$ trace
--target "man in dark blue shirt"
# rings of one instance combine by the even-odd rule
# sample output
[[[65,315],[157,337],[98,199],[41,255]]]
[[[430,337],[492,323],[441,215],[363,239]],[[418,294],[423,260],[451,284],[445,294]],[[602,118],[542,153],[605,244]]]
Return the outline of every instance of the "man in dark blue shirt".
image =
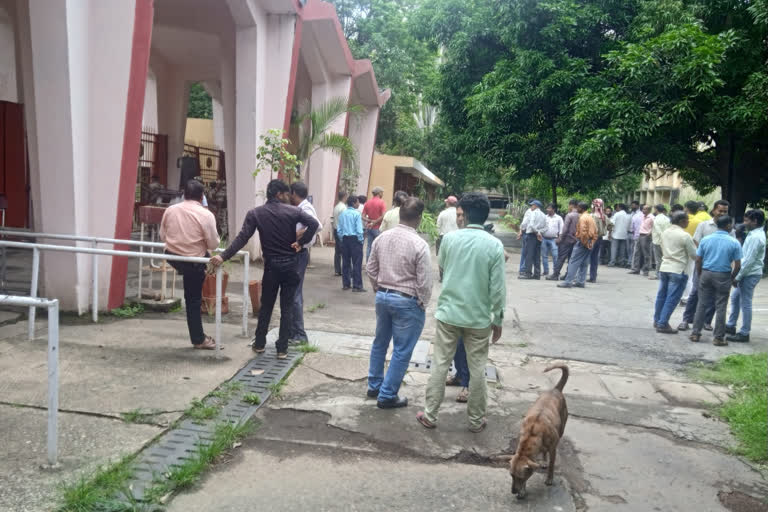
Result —
[[[266,336],[279,289],[281,316],[278,340],[276,341],[277,357],[281,359],[287,358],[287,351],[292,322],[292,311],[294,298],[300,279],[298,271],[298,252],[313,239],[319,226],[318,220],[295,206],[288,205],[290,198],[290,187],[280,180],[272,180],[267,186],[267,203],[249,211],[240,232],[221,255],[214,256],[210,261],[215,268],[238,252],[258,229],[264,261],[264,272],[262,282],[261,307],[254,339],[251,346],[254,352],[261,353],[265,352]],[[307,228],[297,241],[296,226],[299,222]]]

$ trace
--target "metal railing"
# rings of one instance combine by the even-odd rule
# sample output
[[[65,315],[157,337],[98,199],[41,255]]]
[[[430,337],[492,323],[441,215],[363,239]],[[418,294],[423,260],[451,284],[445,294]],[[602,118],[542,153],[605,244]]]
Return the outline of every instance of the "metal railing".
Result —
[[[97,244],[124,245],[139,247],[139,252],[144,254],[138,257],[138,296],[140,300],[142,296],[143,266],[143,258],[147,256],[155,259],[156,253],[147,254],[143,252],[143,247],[164,249],[166,244],[159,242],[129,240],[64,234],[39,233],[5,228],[7,229],[0,230],[0,236],[11,236],[27,238],[40,238],[56,240],[87,242],[92,244],[92,248],[96,248]],[[241,335],[248,336],[249,276],[250,266],[250,254],[246,251],[238,251],[237,254],[243,256],[242,322]],[[92,315],[94,323],[98,321],[98,296],[97,255],[94,253],[93,260],[94,275],[92,293]],[[33,254],[32,285],[30,296],[37,297],[37,284],[39,272],[39,256],[35,267],[35,257]],[[224,249],[218,248],[213,252],[220,252]]]
[[[53,467],[57,462],[58,448],[57,444],[58,436],[58,386],[59,374],[58,370],[59,356],[59,302],[55,299],[51,300],[42,298],[0,295],[0,305],[6,305],[28,307],[32,309],[43,307],[48,308],[48,347],[47,351],[48,357],[48,391],[47,446],[47,456],[49,464]]]
[[[0,247],[10,247],[24,249],[31,249],[33,253],[32,292],[37,293],[37,280],[39,272],[39,251],[43,250],[63,252],[91,254],[94,256],[94,269],[98,268],[98,255],[133,257],[140,258],[147,254],[142,252],[122,251],[93,248],[65,246],[22,242],[0,241]],[[216,272],[215,328],[216,358],[220,357],[221,324],[222,276],[223,268],[219,266]],[[188,257],[162,253],[164,254],[157,254],[157,258],[169,261],[178,261],[207,264],[210,259],[202,257]],[[94,312],[94,321],[98,320],[97,312],[98,308],[98,272],[93,272],[94,301],[92,308]],[[30,306],[29,315],[29,339],[34,339],[35,307]]]

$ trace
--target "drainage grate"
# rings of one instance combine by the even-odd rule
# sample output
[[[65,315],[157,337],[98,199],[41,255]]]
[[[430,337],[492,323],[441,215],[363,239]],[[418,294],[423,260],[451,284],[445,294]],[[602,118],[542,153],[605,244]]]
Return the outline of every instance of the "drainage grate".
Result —
[[[187,419],[182,420],[177,427],[165,433],[157,441],[140,452],[135,463],[133,480],[129,484],[135,500],[143,500],[145,491],[152,486],[175,466],[179,466],[194,457],[198,444],[206,445],[212,442],[216,426],[226,421],[235,424],[244,422],[251,418],[256,411],[271,395],[269,385],[278,382],[290,371],[303,354],[291,350],[287,359],[277,360],[275,352],[271,351],[254,358],[227,382],[241,384],[242,388],[232,395],[219,411],[218,415],[210,420],[198,421]],[[260,398],[260,405],[254,405],[241,401],[245,394],[257,394]]]
[[[411,361],[409,365],[413,369],[417,371],[425,372],[429,372],[431,368],[432,363],[431,358],[427,358],[425,362],[419,362]],[[497,372],[495,366],[487,365],[485,371],[486,378],[488,382],[497,382],[498,378]],[[455,373],[455,368],[452,362],[448,373]]]

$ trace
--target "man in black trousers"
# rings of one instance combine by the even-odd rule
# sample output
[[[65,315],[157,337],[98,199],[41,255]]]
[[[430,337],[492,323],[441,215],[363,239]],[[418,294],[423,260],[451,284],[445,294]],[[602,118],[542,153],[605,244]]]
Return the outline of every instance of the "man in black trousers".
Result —
[[[265,352],[266,337],[278,291],[280,291],[280,302],[281,316],[278,340],[276,346],[278,359],[286,359],[289,337],[291,333],[294,299],[300,279],[298,271],[298,252],[313,239],[319,226],[318,220],[295,206],[288,205],[290,198],[290,187],[278,179],[269,182],[267,189],[267,203],[249,211],[240,232],[221,255],[214,256],[210,261],[215,268],[238,252],[248,241],[258,228],[264,261],[264,271],[262,283],[261,308],[252,348],[255,353]],[[296,226],[299,222],[307,227],[302,236],[297,240]]]

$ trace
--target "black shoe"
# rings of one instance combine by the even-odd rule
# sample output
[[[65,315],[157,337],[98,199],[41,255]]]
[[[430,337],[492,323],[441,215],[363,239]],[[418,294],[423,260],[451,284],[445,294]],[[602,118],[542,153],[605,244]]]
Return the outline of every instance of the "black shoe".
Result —
[[[573,286],[579,288],[585,288],[585,284],[583,283],[574,283]]]
[[[377,398],[379,394],[379,390],[378,389],[374,390],[372,389],[368,389],[366,395],[367,393],[367,397],[372,398]]]
[[[367,291],[363,288],[353,288],[352,291],[355,292],[359,292],[361,293]]]
[[[725,333],[727,334],[734,335],[736,334],[736,330],[734,325],[733,327],[726,326],[725,329]]]
[[[628,274],[632,274],[636,275],[640,274],[640,272],[635,270],[632,270],[628,272]]]
[[[349,286],[344,286],[343,285],[342,290],[349,290],[352,288]]]
[[[377,400],[377,407],[381,409],[389,409],[405,407],[408,405],[408,398],[401,398],[398,396],[394,397],[394,398],[386,400]]]
[[[518,279],[523,280],[529,280],[534,279],[534,277],[526,274],[520,274],[518,277]]]
[[[548,276],[544,279],[551,281],[558,281],[559,277],[558,275],[554,274]]]
[[[587,282],[591,283],[595,283],[596,281],[596,279],[588,279]]]
[[[667,324],[667,325],[657,327],[656,331],[657,333],[670,334],[677,334],[678,330],[673,328]]]
[[[739,343],[749,342],[749,335],[745,335],[738,333],[736,334],[730,335],[725,338],[729,342],[741,342]]]
[[[557,285],[557,287],[562,288],[571,288],[572,286],[570,283],[566,282],[562,282]]]

